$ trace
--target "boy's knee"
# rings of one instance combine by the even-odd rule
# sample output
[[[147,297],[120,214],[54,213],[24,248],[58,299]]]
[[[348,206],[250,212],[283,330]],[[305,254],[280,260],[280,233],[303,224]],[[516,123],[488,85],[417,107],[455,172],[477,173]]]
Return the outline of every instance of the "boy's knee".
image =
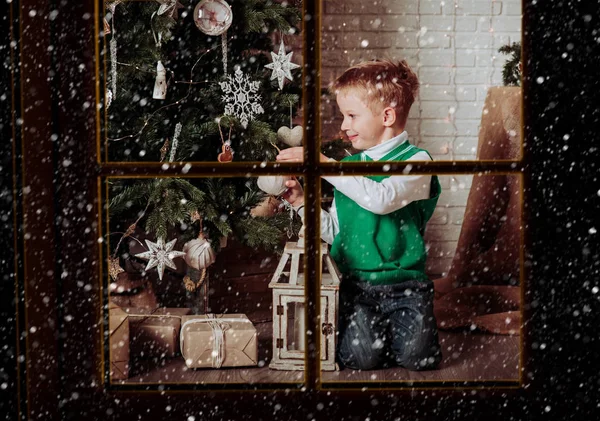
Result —
[[[356,370],[371,370],[376,368],[380,365],[380,361],[378,357],[372,353],[364,354],[366,353],[354,352],[350,351],[348,352],[344,352],[340,351],[338,354],[339,361],[343,367]]]
[[[410,370],[420,371],[436,369],[439,365],[442,359],[442,355],[440,347],[436,344],[435,346],[424,347],[420,349],[408,349],[403,353],[396,353],[394,357],[396,364]]]
[[[338,352],[338,361],[345,367],[357,370],[369,370],[374,369],[381,365],[382,361],[382,346],[378,346],[383,342],[377,339],[374,344],[368,344],[356,338],[353,340],[347,337],[342,342]]]

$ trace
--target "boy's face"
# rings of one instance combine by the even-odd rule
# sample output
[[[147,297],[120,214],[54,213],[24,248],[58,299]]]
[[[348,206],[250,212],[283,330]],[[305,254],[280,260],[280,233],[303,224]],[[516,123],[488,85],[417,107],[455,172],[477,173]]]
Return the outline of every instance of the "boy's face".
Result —
[[[385,132],[386,127],[384,123],[383,113],[375,114],[367,105],[356,90],[348,90],[337,93],[336,100],[339,108],[343,116],[343,121],[340,129],[345,132],[355,149],[361,150],[365,150],[377,145],[387,140]]]

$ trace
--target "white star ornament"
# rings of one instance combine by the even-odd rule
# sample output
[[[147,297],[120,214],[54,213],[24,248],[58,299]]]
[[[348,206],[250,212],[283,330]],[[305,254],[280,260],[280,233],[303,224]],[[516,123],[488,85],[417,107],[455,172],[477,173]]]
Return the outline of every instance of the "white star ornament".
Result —
[[[176,266],[172,259],[184,256],[184,252],[172,250],[177,240],[175,239],[169,242],[165,245],[162,238],[158,238],[156,243],[152,242],[147,239],[145,241],[149,249],[149,251],[137,254],[135,256],[149,261],[145,269],[147,271],[157,266],[157,271],[159,275],[159,279],[162,280],[165,266],[170,268],[176,271]]]
[[[278,79],[279,90],[283,90],[284,78],[286,78],[293,82],[293,78],[291,74],[291,70],[298,68],[301,66],[291,62],[291,59],[293,52],[286,54],[283,40],[282,38],[280,45],[279,52],[276,54],[271,52],[273,62],[265,66],[265,68],[271,69],[272,72],[270,80]]]

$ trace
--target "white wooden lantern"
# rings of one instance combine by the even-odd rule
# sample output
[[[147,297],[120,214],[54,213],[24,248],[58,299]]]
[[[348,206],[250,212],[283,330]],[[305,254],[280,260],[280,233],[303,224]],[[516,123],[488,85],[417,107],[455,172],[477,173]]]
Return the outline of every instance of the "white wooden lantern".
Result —
[[[303,370],[305,363],[305,316],[304,273],[300,273],[301,256],[304,252],[303,241],[297,242],[287,242],[283,253],[269,286],[273,291],[273,355],[269,368],[279,370]],[[321,247],[322,268],[328,271],[321,274],[320,303],[321,324],[319,333],[321,337],[320,344],[321,370],[331,371],[338,370],[335,361],[337,323],[339,303],[339,290],[340,278],[338,269],[328,253],[328,245],[322,242]],[[289,271],[284,271],[288,262],[290,262]],[[289,320],[293,318],[293,325],[288,324]]]

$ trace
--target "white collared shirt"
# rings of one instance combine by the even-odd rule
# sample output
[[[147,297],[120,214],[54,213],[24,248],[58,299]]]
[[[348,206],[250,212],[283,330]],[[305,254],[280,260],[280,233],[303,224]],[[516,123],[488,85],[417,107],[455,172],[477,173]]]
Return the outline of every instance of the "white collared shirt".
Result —
[[[339,191],[354,201],[363,208],[377,214],[384,215],[399,210],[413,201],[429,198],[431,175],[402,175],[398,176],[394,175],[378,182],[362,176],[330,176],[322,178],[330,183]],[[321,237],[327,244],[332,244],[335,237],[339,231],[339,223],[334,200],[329,212],[322,209],[320,213]],[[408,141],[408,135],[406,131],[387,141],[361,152],[374,161],[378,161],[401,144]],[[426,152],[418,152],[407,160],[412,161],[430,161],[431,159]],[[303,218],[304,208],[299,209],[299,215]]]

